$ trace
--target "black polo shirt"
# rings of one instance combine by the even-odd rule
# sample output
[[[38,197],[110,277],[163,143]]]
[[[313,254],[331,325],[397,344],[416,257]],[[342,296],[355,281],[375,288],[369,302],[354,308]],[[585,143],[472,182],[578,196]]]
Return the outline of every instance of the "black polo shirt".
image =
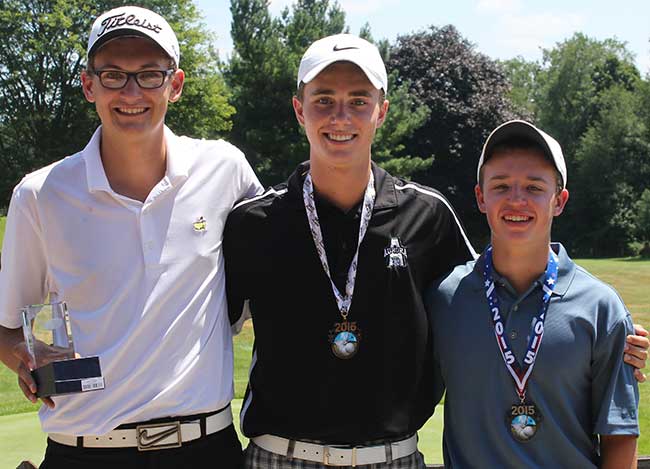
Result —
[[[441,396],[441,386],[433,381],[431,333],[423,303],[423,292],[432,280],[471,258],[474,252],[448,202],[435,190],[393,177],[373,164],[377,195],[371,220],[359,252],[356,285],[348,319],[357,323],[361,335],[357,354],[348,360],[337,358],[331,350],[329,335],[332,328],[341,318],[331,287],[315,248],[303,203],[302,188],[308,165],[302,164],[287,182],[235,207],[228,219],[224,234],[224,250],[227,292],[231,323],[237,323],[247,300],[253,319],[255,343],[249,383],[242,409],[242,428],[245,435],[251,437],[267,433],[294,439],[318,440],[332,444],[360,444],[372,441],[397,439],[414,433],[428,420]],[[317,201],[328,258],[333,275],[347,270],[356,246],[359,218],[357,208],[345,214],[321,201]]]

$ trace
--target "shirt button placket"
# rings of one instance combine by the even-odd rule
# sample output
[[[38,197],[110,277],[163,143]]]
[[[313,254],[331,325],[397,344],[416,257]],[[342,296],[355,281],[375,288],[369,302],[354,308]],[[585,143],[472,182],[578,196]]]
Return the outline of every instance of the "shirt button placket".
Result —
[[[150,266],[152,262],[153,240],[152,241],[153,232],[152,228],[149,224],[150,218],[148,209],[150,205],[146,204],[140,212],[140,232],[144,259],[146,268]]]

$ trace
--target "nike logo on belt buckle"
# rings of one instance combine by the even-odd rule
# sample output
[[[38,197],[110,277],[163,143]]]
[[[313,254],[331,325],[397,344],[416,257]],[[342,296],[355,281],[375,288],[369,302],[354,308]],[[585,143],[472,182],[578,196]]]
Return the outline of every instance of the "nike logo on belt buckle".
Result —
[[[182,446],[181,426],[179,421],[174,422],[146,425],[141,425],[136,427],[137,443],[139,451],[144,451],[175,448]]]

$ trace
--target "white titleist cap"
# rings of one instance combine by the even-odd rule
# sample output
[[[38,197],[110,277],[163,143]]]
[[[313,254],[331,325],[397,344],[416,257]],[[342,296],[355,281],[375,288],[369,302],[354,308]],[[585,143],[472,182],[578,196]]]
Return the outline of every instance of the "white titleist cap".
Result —
[[[519,120],[511,120],[499,126],[490,134],[485,143],[479,161],[477,171],[477,180],[479,179],[480,171],[495,146],[511,138],[520,138],[532,141],[540,145],[548,159],[551,160],[562,177],[563,188],[566,188],[567,180],[567,172],[566,165],[560,145],[555,139],[540,129],[525,121]]]
[[[312,43],[303,56],[300,63],[297,80],[298,87],[301,82],[308,83],[324,69],[333,63],[341,61],[351,62],[361,68],[375,88],[383,89],[386,93],[388,84],[386,68],[377,47],[362,38],[349,34],[338,34],[323,38]]]
[[[96,19],[92,27],[88,43],[87,53],[89,57],[110,40],[120,37],[142,37],[150,39],[163,49],[178,67],[180,58],[179,44],[175,34],[166,20],[158,14],[144,8],[133,6],[124,6],[105,12]]]

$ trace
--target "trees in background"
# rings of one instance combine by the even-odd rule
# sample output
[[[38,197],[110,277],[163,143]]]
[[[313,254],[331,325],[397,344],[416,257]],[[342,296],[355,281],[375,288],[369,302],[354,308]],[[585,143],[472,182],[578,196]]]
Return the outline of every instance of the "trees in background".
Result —
[[[0,168],[0,207],[7,204],[12,188],[24,174],[82,149],[98,122],[93,106],[86,102],[81,91],[80,74],[85,64],[85,49],[90,26],[89,19],[111,8],[133,2],[100,0],[1,0],[0,5],[0,35],[3,45],[0,49]],[[170,22],[177,33],[181,47],[181,64],[188,77],[182,100],[170,108],[167,121],[179,132],[205,137],[221,135],[230,130],[234,109],[227,101],[228,92],[217,69],[218,59],[211,46],[211,36],[199,21],[199,12],[191,0],[143,0],[138,4],[158,12]]]
[[[0,167],[0,197],[3,202],[7,200],[11,189],[23,174],[78,149],[79,134],[87,136],[93,126],[93,119],[83,101],[79,78],[84,56],[82,31],[89,28],[88,22],[92,9],[89,2],[77,2],[70,4],[64,1],[30,2],[17,0],[5,0],[0,3],[0,30],[3,45],[0,49]]]
[[[628,247],[636,238],[638,221],[634,205],[650,182],[650,144],[645,138],[648,125],[639,118],[637,97],[634,92],[619,86],[615,86],[599,94],[598,105],[599,110],[594,120],[581,137],[572,161],[574,170],[570,218],[564,226],[566,232],[572,232],[571,243],[578,255],[620,256],[626,254]]]
[[[486,224],[474,205],[475,165],[488,132],[507,119],[518,117],[531,120],[561,141],[567,160],[571,198],[564,215],[555,222],[554,238],[568,245],[575,255],[621,255],[631,253],[631,247],[645,245],[650,250],[650,81],[639,73],[625,44],[615,39],[597,40],[579,33],[544,51],[540,62],[519,58],[498,62],[480,53],[452,26],[433,27],[399,37],[396,42],[374,41],[368,24],[358,34],[377,44],[388,66],[390,111],[383,127],[378,130],[373,148],[373,159],[393,173],[436,187],[450,198],[479,248],[487,239]],[[300,57],[313,40],[347,30],[344,10],[333,0],[298,0],[276,17],[270,14],[267,0],[231,0],[233,52],[229,61],[221,64],[193,0],[143,0],[138,3],[162,14],[175,27],[181,47],[181,65],[187,76],[183,98],[171,107],[166,121],[177,133],[206,138],[225,136],[242,148],[266,186],[284,180],[297,163],[308,158],[308,141],[296,121],[291,104]],[[25,173],[81,149],[98,123],[93,107],[84,101],[78,77],[84,64],[89,19],[112,7],[132,2],[125,0],[0,0],[0,148],[0,208],[7,204],[11,189]]]
[[[536,103],[536,115],[538,122],[560,141],[569,155],[574,153],[581,137],[598,114],[597,99],[599,94],[617,81],[619,72],[627,71],[638,75],[631,55],[624,44],[614,39],[596,40],[577,32],[570,38],[558,44],[554,48],[544,50],[535,93]],[[610,70],[611,63],[615,65],[616,70]]]
[[[486,241],[487,231],[485,223],[476,208],[473,189],[476,182],[475,170],[484,140],[492,129],[501,123],[516,116],[521,117],[509,99],[510,85],[501,67],[497,62],[482,54],[452,26],[431,27],[427,30],[399,37],[391,51],[387,66],[396,73],[399,81],[407,85],[410,93],[428,109],[428,117],[405,143],[406,150],[413,154],[432,159],[432,163],[418,171],[415,179],[443,191],[452,201],[473,238],[480,246]]]
[[[640,254],[644,257],[650,257],[650,189],[645,189],[637,202],[635,202],[634,208],[637,218],[637,233],[636,233],[641,245]]]

